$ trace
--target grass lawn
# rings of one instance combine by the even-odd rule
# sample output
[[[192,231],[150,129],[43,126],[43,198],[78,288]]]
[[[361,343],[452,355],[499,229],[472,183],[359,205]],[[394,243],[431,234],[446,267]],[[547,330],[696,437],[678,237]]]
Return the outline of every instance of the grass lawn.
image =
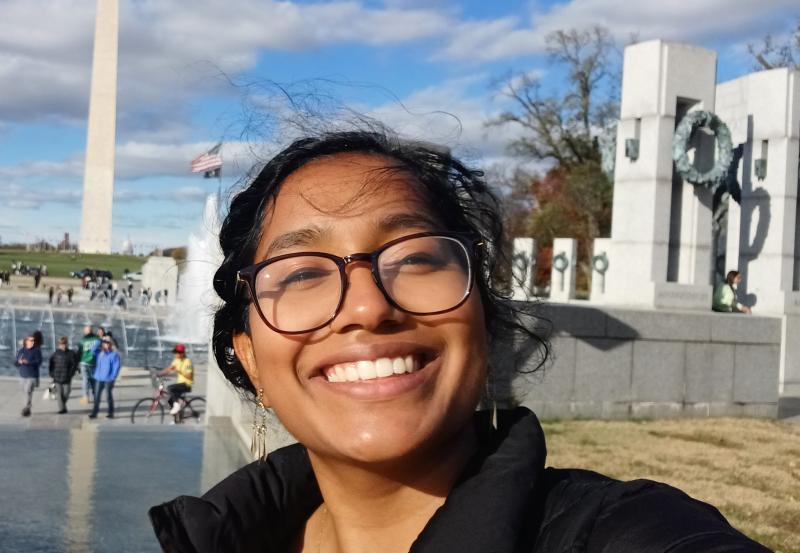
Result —
[[[623,480],[644,478],[661,481],[677,487],[694,497],[716,506],[737,529],[779,553],[800,552],[800,425],[760,419],[675,419],[651,421],[554,421],[542,423],[547,437],[549,466],[586,468]]]
[[[35,266],[46,265],[50,277],[69,277],[71,272],[86,268],[110,270],[117,279],[121,278],[125,269],[134,272],[139,271],[147,258],[135,256],[112,254],[93,254],[46,252],[30,252],[23,250],[14,250],[0,249],[0,270],[10,270],[12,261],[21,261],[24,265]]]

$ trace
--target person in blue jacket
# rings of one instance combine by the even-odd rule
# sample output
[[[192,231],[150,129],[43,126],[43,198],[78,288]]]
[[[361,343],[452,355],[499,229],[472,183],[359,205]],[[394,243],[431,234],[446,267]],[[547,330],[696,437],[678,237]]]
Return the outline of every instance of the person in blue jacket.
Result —
[[[101,396],[104,389],[107,390],[108,412],[107,418],[114,418],[113,388],[115,381],[119,374],[121,362],[118,352],[114,350],[112,339],[106,335],[102,340],[101,345],[101,350],[98,355],[94,375],[95,384],[93,409],[88,418],[93,419],[97,417],[100,406]]]
[[[36,345],[34,337],[31,334],[24,339],[23,346],[16,355],[15,364],[18,368],[22,381],[22,387],[26,402],[21,412],[22,417],[30,417],[31,411],[33,390],[39,385],[39,368],[42,362],[42,357],[40,347]]]

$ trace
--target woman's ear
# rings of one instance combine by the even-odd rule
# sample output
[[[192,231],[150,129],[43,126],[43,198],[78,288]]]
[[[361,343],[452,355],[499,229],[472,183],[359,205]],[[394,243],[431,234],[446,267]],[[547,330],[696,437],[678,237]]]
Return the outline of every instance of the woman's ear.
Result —
[[[268,397],[261,385],[258,371],[258,367],[256,362],[251,337],[244,332],[234,334],[233,339],[234,352],[244,368],[252,384],[265,407],[270,407]],[[263,392],[259,393],[260,389]]]

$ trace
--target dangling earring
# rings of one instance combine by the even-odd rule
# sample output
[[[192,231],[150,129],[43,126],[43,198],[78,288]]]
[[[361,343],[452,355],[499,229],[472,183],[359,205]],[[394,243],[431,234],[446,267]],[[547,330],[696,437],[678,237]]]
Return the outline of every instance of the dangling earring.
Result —
[[[486,394],[487,400],[491,402],[490,430],[497,430],[497,405],[494,394],[494,390],[493,373],[490,367],[489,367],[486,384]]]
[[[252,428],[252,437],[250,451],[255,458],[261,461],[265,460],[267,456],[267,442],[266,433],[267,435],[266,418],[267,412],[263,400],[263,389],[259,388],[258,392],[257,401],[254,413]]]

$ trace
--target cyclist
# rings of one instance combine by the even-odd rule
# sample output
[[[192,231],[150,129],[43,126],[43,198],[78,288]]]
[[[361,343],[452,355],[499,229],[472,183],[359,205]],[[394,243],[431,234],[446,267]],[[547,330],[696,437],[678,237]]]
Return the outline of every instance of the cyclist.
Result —
[[[169,402],[171,407],[170,414],[175,416],[181,409],[180,397],[191,391],[193,382],[193,365],[191,360],[186,357],[186,349],[184,344],[179,343],[174,346],[173,352],[175,356],[171,364],[158,373],[159,376],[165,376],[174,372],[177,372],[177,382],[168,386],[167,390],[170,395]]]

